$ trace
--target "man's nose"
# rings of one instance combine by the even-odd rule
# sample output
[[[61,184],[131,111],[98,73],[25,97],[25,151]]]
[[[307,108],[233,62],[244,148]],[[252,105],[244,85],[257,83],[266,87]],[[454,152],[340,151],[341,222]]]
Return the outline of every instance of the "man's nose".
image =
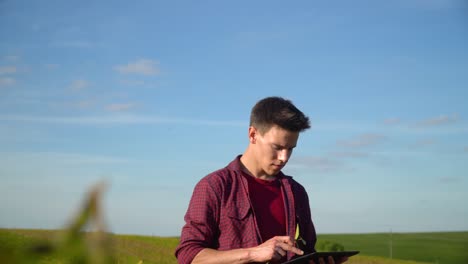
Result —
[[[278,155],[278,159],[282,161],[284,163],[286,163],[288,160],[290,156],[290,150],[288,149],[283,149],[279,151]]]

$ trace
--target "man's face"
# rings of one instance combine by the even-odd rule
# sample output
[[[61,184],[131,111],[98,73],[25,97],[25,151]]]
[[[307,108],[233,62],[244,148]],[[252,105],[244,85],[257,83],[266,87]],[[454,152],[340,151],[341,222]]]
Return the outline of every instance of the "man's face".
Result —
[[[257,129],[251,127],[253,134],[251,134],[253,141],[252,141],[257,162],[258,169],[260,169],[261,174],[266,174],[266,176],[274,176],[286,165],[291,155],[293,150],[296,146],[299,135],[299,132],[292,132],[281,128],[275,125],[262,135]]]

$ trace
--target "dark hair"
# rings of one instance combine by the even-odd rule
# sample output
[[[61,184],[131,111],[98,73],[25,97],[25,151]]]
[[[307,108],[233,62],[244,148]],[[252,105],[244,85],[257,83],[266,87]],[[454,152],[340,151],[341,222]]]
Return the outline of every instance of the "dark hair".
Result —
[[[286,130],[294,132],[301,132],[311,127],[310,126],[309,118],[302,113],[299,109],[295,107],[291,101],[280,97],[267,97],[257,102],[252,109],[250,119],[250,126],[253,126],[258,129],[261,134],[267,132],[272,126],[276,125]]]

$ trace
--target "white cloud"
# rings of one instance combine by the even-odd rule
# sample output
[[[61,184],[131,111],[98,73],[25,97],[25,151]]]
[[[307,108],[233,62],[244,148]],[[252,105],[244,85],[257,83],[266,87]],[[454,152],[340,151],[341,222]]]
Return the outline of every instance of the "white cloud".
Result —
[[[291,162],[287,165],[299,170],[299,167],[305,167],[311,169],[312,169],[323,172],[335,171],[338,170],[345,169],[345,167],[343,163],[337,160],[328,158],[329,157],[311,156],[303,156],[301,157],[295,157],[293,160],[292,158]]]
[[[0,66],[0,75],[7,74],[13,74],[17,72],[17,70],[16,66]]]
[[[442,125],[454,123],[458,121],[458,115],[456,114],[454,114],[450,116],[446,115],[442,115],[424,120],[421,121],[416,124],[416,126],[421,127],[437,126]]]
[[[40,25],[36,23],[32,25],[31,24],[31,29],[36,32],[40,30],[42,28],[41,25]]]
[[[367,153],[351,151],[343,151],[339,152],[335,152],[329,153],[333,156],[339,158],[364,158],[369,156],[369,154]]]
[[[443,184],[457,183],[461,182],[461,178],[457,177],[453,177],[448,176],[444,177],[439,178],[439,182]]]
[[[43,65],[48,69],[51,70],[57,69],[59,66],[59,64],[47,64]]]
[[[402,121],[398,118],[387,118],[389,119],[385,119],[384,122],[385,124],[390,125],[395,125],[400,123]]]
[[[110,104],[106,106],[106,108],[108,111],[115,112],[126,111],[131,109],[135,107],[137,105],[133,103],[123,103],[119,104],[117,103],[113,103],[115,104]]]
[[[114,67],[114,71],[115,70],[120,73],[125,74],[131,74],[152,75],[158,75],[160,74],[160,70],[158,66],[159,62],[154,60],[146,59],[140,59],[134,62],[130,63],[126,65],[119,65]]]
[[[422,148],[428,146],[433,145],[437,142],[435,140],[431,139],[423,139],[425,140],[421,140],[411,145],[410,147],[415,148]]]
[[[357,148],[369,146],[377,144],[381,142],[385,137],[385,136],[378,134],[363,134],[361,135],[354,138],[354,139],[342,141],[338,141],[338,145],[344,147],[353,148]]]
[[[11,86],[15,84],[16,82],[16,80],[12,78],[8,77],[0,77],[0,87]]]
[[[34,123],[53,123],[75,125],[108,125],[110,124],[115,125],[138,124],[167,124],[169,123],[174,124],[197,125],[221,126],[242,127],[247,126],[246,122],[234,121],[226,121],[187,119],[181,118],[174,118],[151,116],[143,116],[135,115],[122,114],[118,115],[87,116],[45,116],[23,115],[0,115],[0,121],[8,121]]]
[[[5,56],[5,59],[8,61],[17,62],[20,58],[19,56],[13,55],[9,55]]]
[[[42,164],[51,161],[60,161],[61,164],[76,164],[80,165],[89,164],[105,164],[126,163],[130,160],[123,158],[117,157],[96,155],[79,153],[52,152],[51,152],[0,152],[0,157],[3,157],[3,160],[18,161],[40,160]]]
[[[88,87],[89,86],[89,82],[86,82],[88,81],[81,79],[77,79],[79,80],[75,80],[70,84],[69,88],[74,91],[80,91]]]
[[[52,43],[52,46],[62,47],[77,48],[90,48],[94,46],[95,46],[95,44],[91,42],[85,41],[61,41],[63,42],[58,42]]]
[[[457,8],[462,7],[465,3],[466,5],[465,0],[413,0],[407,1],[409,0],[404,0],[403,3],[408,6],[420,8],[425,9],[433,9],[437,10],[442,9]]]
[[[144,83],[144,81],[140,80],[120,80],[119,82],[122,84],[132,86],[143,85]]]
[[[239,33],[235,36],[235,40],[239,45],[246,46],[251,46],[260,45],[266,43],[283,41],[290,38],[291,32],[281,32],[277,31],[273,32],[257,31],[244,31]]]
[[[81,100],[83,101],[79,101],[72,105],[76,107],[77,107],[81,109],[86,109],[91,107],[96,103],[92,100]]]

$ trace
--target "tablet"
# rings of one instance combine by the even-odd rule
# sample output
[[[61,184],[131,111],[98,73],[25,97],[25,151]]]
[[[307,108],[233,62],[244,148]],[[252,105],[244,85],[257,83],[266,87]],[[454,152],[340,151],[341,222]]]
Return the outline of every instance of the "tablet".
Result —
[[[289,261],[282,263],[285,264],[295,264],[308,263],[308,260],[314,260],[315,264],[319,264],[319,258],[322,257],[326,263],[329,256],[332,256],[336,262],[337,261],[343,257],[349,257],[357,254],[361,251],[336,251],[334,252],[316,252],[300,256],[296,258]]]

